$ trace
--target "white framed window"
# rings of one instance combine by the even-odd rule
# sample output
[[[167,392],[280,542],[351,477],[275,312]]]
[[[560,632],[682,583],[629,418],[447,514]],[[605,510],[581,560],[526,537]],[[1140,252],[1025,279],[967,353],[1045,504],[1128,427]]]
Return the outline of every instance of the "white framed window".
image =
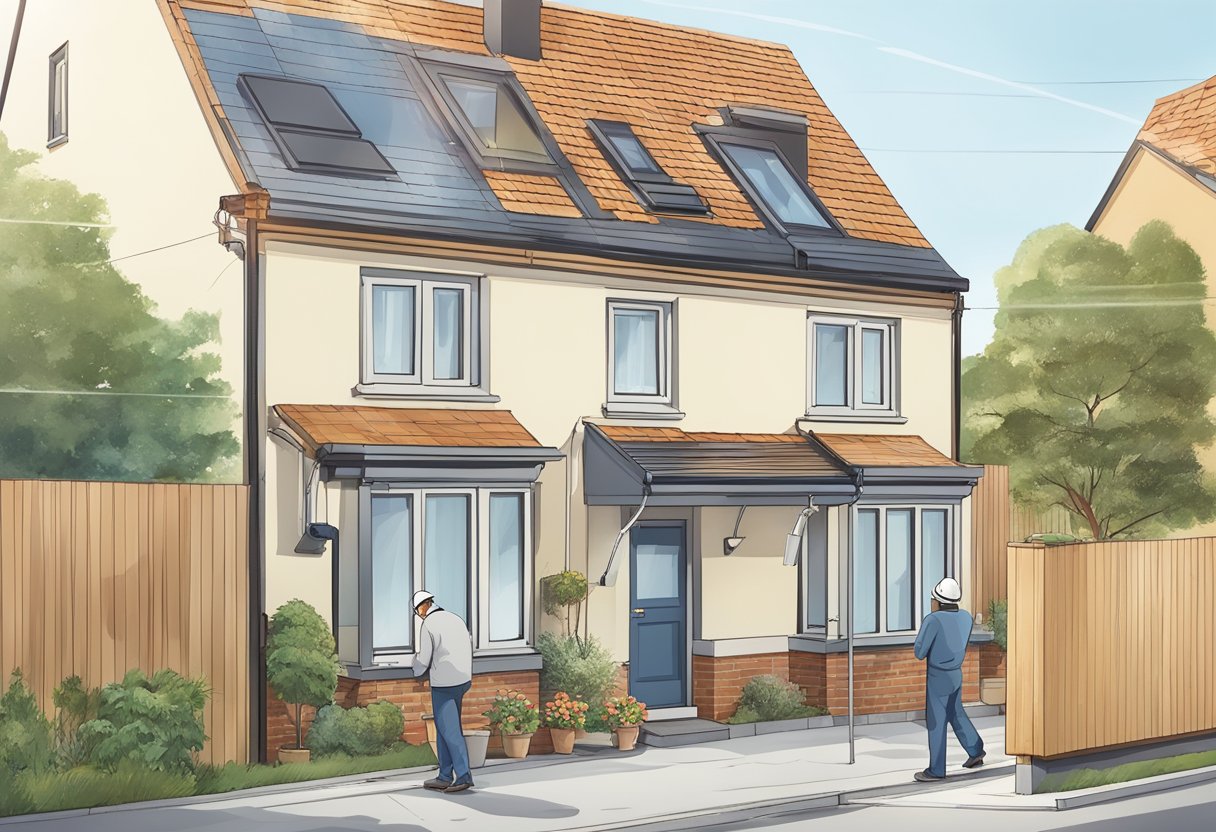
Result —
[[[920,621],[931,611],[930,596],[933,587],[944,577],[955,574],[956,540],[953,505],[864,505],[853,509],[852,530],[854,633],[860,635],[911,633],[918,629]]]
[[[898,411],[898,325],[896,321],[811,315],[808,320],[808,415],[895,415]]]
[[[49,56],[48,103],[48,147],[66,142],[68,135],[68,44],[65,43]]]
[[[361,337],[362,341],[362,383],[366,385],[416,385],[422,388],[450,388],[475,387],[479,382],[482,338],[478,279],[418,272],[379,270],[364,270],[362,277]]]
[[[419,623],[408,605],[413,592],[421,587],[433,593],[441,607],[460,616],[469,627],[477,650],[491,650],[524,646],[529,644],[531,612],[531,493],[528,488],[496,488],[409,489],[395,488],[371,493],[370,533],[372,652],[379,660],[414,651]]]
[[[673,308],[672,303],[630,300],[608,300],[607,341],[608,403],[629,406],[656,405],[670,408],[673,404],[672,383],[672,336]]]

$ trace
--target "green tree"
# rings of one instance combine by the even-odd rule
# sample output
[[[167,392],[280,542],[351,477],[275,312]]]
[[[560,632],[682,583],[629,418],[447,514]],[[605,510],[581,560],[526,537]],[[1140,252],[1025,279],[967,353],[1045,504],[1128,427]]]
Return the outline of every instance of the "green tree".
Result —
[[[112,264],[105,229],[21,222],[0,224],[0,453],[0,477],[190,481],[229,478],[240,446],[231,429],[237,416],[230,385],[220,377],[220,357],[205,348],[218,339],[218,316],[189,310],[178,322],[157,317],[153,303]],[[12,149],[0,134],[0,217],[55,222],[106,223],[108,209],[96,194],[81,194],[72,183],[40,177],[29,169],[36,156]]]
[[[318,708],[332,703],[336,690],[339,671],[333,636],[328,625],[312,606],[298,599],[294,599],[279,607],[269,622],[267,648],[267,680],[278,698],[295,708],[293,720],[296,728],[297,748],[303,748],[302,707],[308,705]]]
[[[1163,222],[1145,224],[1126,247],[1067,225],[1047,228],[1028,236],[1009,265],[995,275],[1000,301],[995,338],[962,377],[965,411],[964,458],[1009,466],[1012,497],[1032,506],[1060,505],[1077,517],[1094,539],[1154,535],[1213,519],[1216,494],[1195,453],[1216,438],[1216,425],[1206,409],[1216,390],[1216,337],[1204,322],[1205,275],[1198,255]]]

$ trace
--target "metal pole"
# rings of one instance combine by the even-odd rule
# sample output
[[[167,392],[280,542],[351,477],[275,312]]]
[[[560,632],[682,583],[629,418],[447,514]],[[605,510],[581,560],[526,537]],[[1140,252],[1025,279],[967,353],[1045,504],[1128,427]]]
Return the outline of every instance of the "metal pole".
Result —
[[[846,602],[847,606],[846,625],[848,668],[848,714],[849,764],[855,764],[855,732],[854,695],[854,595],[853,591],[854,569],[854,560],[852,539],[853,535],[853,509],[851,503],[847,508],[847,526],[848,530],[846,548],[847,567],[846,572]]]

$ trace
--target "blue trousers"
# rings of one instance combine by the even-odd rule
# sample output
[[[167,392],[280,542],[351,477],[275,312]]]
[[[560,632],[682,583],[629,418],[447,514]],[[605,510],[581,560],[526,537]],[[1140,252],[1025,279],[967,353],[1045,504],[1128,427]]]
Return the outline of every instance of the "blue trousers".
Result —
[[[926,719],[930,757],[929,774],[945,777],[946,765],[946,729],[949,724],[957,739],[969,756],[977,756],[984,751],[983,741],[965,711],[961,700],[962,670],[947,671],[928,667],[926,681]]]
[[[461,685],[448,687],[431,687],[431,696],[437,735],[437,752],[439,767],[439,778],[451,781],[471,778],[469,758],[461,723],[461,714],[463,697],[471,687],[471,683],[467,682]]]

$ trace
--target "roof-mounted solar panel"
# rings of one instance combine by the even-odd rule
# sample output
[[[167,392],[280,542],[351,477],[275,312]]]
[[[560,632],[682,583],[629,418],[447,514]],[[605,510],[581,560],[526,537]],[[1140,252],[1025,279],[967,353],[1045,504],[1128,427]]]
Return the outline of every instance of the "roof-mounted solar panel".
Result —
[[[359,136],[360,131],[327,88],[322,85],[285,79],[270,78],[257,76],[244,76],[243,80],[267,120],[277,126],[309,129]]]
[[[371,173],[391,174],[396,171],[372,143],[360,138],[337,136],[286,130],[280,130],[279,134],[290,153],[301,168],[332,168],[365,171]]]

